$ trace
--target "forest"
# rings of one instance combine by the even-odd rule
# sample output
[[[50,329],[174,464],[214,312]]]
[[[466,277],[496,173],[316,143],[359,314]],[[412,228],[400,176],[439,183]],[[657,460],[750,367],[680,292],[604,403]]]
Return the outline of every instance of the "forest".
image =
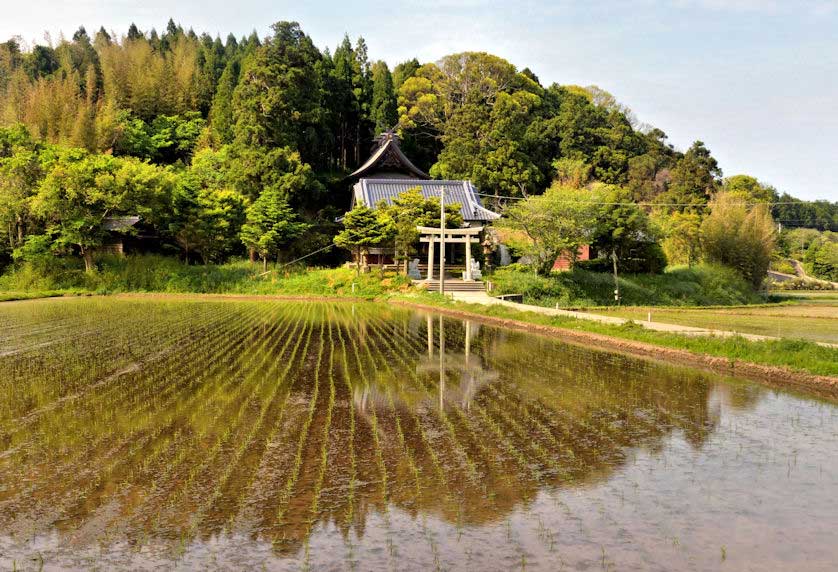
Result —
[[[473,180],[487,205],[509,216],[512,227],[533,208],[586,202],[622,206],[584,215],[612,222],[597,226],[595,236],[579,236],[616,252],[627,232],[655,245],[654,261],[692,264],[699,256],[726,263],[732,220],[767,238],[775,224],[838,232],[838,201],[800,201],[745,174],[724,178],[717,160],[699,139],[683,152],[673,147],[663,130],[639,122],[628,107],[599,86],[543,85],[534,72],[487,53],[464,52],[426,64],[414,58],[392,67],[370,55],[362,36],[353,42],[348,35],[335,48],[319,48],[296,22],[275,22],[268,36],[212,38],[170,21],[162,32],[130,26],[124,33],[80,28],[70,37],[31,46],[12,38],[0,47],[0,267],[73,254],[92,271],[95,253],[108,237],[106,221],[125,216],[140,217],[138,232],[155,237],[156,250],[191,263],[220,263],[240,255],[287,261],[328,246],[343,228],[336,220],[349,208],[350,184],[345,177],[368,157],[378,133],[395,128],[409,158],[436,178]],[[346,253],[325,249],[310,264],[337,264]],[[699,254],[697,244],[715,233],[721,237]],[[752,268],[742,270],[745,277],[756,282]],[[567,235],[554,247],[570,248]]]

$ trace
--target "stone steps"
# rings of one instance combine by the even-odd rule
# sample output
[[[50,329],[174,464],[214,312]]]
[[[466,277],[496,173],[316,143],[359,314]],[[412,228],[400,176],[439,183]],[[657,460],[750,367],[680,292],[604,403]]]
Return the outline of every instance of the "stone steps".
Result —
[[[469,281],[471,282],[453,279],[446,279],[444,284],[445,292],[485,292],[485,284],[481,281]],[[421,281],[414,281],[414,284],[421,285],[425,285],[429,292],[439,292],[439,280],[423,280]]]

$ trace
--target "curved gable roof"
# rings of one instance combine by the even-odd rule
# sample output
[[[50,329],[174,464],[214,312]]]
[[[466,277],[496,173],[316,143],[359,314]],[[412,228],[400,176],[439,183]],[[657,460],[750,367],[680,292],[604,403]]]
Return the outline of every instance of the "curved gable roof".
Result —
[[[394,132],[388,131],[381,135],[379,147],[364,164],[351,174],[348,178],[359,178],[372,175],[377,171],[395,171],[413,175],[420,179],[430,179],[429,175],[414,165],[404,154],[399,147],[398,138]]]

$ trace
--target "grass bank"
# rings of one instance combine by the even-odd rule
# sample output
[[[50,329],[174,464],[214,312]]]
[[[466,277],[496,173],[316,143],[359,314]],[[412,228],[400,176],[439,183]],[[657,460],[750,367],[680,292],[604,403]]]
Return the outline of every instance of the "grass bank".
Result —
[[[758,376],[780,381],[791,379],[804,380],[808,377],[821,376],[834,378],[829,380],[801,382],[804,386],[833,386],[838,391],[838,349],[825,347],[804,340],[788,339],[756,342],[737,337],[732,338],[688,336],[647,330],[634,323],[617,326],[560,316],[552,317],[502,306],[488,306],[458,302],[437,295],[424,293],[413,295],[392,295],[391,299],[398,302],[463,312],[482,317],[494,318],[574,332],[599,335],[614,339],[636,342],[650,346],[682,350],[697,358],[694,363],[700,362],[735,373],[752,373]],[[748,364],[758,364],[760,368],[748,368]],[[794,373],[809,374],[801,376]]]
[[[353,269],[284,268],[263,276],[261,265],[243,261],[219,265],[186,265],[175,258],[151,255],[121,257],[109,257],[98,260],[95,271],[87,274],[76,259],[55,259],[42,263],[29,263],[10,270],[0,277],[0,292],[30,293],[64,291],[96,293],[100,294],[142,292],[214,294],[272,295],[304,295],[334,297],[349,296],[371,299],[393,291],[409,288],[410,282],[405,277],[390,273],[382,277],[377,271],[357,276]]]
[[[733,270],[719,266],[703,264],[692,267],[674,267],[661,274],[622,275],[618,280],[622,304],[632,306],[691,306],[738,305],[765,302],[765,298],[757,293]],[[613,306],[615,283],[611,274],[577,270],[555,273],[547,277],[537,276],[532,271],[517,265],[499,269],[490,278],[499,294],[523,294],[525,303],[550,307],[574,307]]]

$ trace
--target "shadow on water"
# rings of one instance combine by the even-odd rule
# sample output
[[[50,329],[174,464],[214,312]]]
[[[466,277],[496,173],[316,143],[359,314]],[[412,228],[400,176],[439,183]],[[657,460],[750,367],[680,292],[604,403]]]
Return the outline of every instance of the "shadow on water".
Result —
[[[700,498],[695,482],[721,458],[726,464],[712,473],[735,479],[734,467],[753,472],[739,475],[744,481],[777,461],[779,447],[793,446],[786,413],[775,402],[793,399],[756,385],[607,352],[566,345],[552,339],[461,320],[372,305],[233,302],[153,302],[93,300],[26,313],[0,312],[7,334],[0,342],[0,559],[31,564],[35,553],[60,566],[117,565],[145,568],[178,561],[185,567],[268,565],[278,569],[316,566],[386,569],[397,563],[424,568],[476,566],[554,569],[559,562],[584,569],[657,562],[656,569],[674,564],[655,545],[670,547],[674,528],[695,537],[695,553],[684,563],[699,569],[715,565],[727,549],[705,547],[725,540],[689,530],[683,514],[659,508],[661,503]],[[837,424],[832,405],[792,401],[798,424]],[[765,440],[766,425],[753,415],[761,407],[771,412],[770,421],[783,429]],[[680,478],[692,483],[695,494],[674,487]],[[627,489],[634,497],[631,514],[624,513]],[[692,518],[709,517],[696,502]],[[726,509],[751,510],[734,499]],[[768,514],[755,516],[758,526],[768,526]],[[773,444],[763,451],[756,442]]]

